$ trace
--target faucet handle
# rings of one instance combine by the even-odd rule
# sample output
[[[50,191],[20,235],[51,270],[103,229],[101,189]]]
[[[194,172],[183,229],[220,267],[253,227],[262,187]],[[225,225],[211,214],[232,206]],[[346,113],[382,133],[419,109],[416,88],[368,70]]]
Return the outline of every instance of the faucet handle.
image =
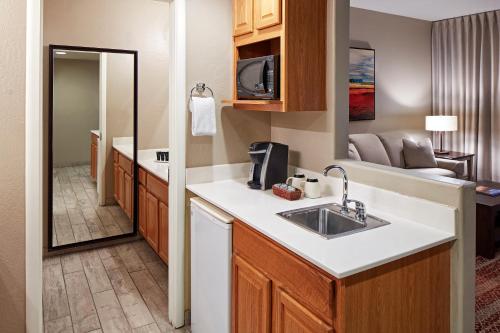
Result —
[[[365,223],[366,223],[366,215],[367,217],[366,211],[366,207],[364,203],[360,201],[352,199],[348,199],[347,201],[348,205],[350,203],[355,203],[355,218],[359,221]]]

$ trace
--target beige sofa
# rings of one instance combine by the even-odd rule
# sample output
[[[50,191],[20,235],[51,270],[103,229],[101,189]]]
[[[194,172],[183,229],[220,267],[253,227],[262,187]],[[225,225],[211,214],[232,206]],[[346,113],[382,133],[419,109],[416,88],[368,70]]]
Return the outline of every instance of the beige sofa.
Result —
[[[389,166],[406,169],[403,151],[403,144],[402,139],[407,138],[419,141],[430,136],[427,132],[409,131],[397,131],[393,132],[385,132],[376,134],[366,133],[349,135],[349,159],[364,161]],[[438,168],[426,168],[410,169],[430,175],[444,176],[448,177],[459,178],[463,177],[465,168],[463,162],[449,160],[436,158]]]

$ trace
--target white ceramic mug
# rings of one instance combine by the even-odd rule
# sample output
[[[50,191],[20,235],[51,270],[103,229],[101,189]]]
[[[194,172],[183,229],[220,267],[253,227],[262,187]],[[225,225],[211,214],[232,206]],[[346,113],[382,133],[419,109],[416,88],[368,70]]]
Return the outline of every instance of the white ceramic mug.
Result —
[[[315,198],[320,198],[321,196],[320,184],[318,180],[319,179],[309,179],[305,182],[304,189],[305,197],[314,199]]]
[[[301,190],[304,191],[305,177],[305,175],[303,174],[297,174],[292,177],[290,177],[286,180],[286,184],[293,187]]]

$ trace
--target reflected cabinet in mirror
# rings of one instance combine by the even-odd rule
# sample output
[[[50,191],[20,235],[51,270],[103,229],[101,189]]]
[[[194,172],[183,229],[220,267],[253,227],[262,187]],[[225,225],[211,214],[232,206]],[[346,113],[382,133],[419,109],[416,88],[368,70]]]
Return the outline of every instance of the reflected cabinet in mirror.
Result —
[[[54,45],[49,45],[49,142],[48,171],[49,210],[48,245],[49,250],[60,249],[137,235],[137,199],[134,195],[138,188],[137,145],[137,51]]]

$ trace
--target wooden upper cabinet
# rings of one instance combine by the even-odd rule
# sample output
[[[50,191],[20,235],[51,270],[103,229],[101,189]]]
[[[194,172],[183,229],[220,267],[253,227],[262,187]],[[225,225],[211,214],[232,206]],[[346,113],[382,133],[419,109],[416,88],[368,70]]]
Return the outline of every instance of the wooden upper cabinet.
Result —
[[[278,333],[300,332],[303,333],[333,333],[334,329],[316,316],[310,311],[293,298],[283,290],[277,286],[273,294],[273,332]]]
[[[253,32],[253,0],[233,0],[233,7],[234,5],[233,14],[234,36],[238,36]]]
[[[233,290],[232,294],[233,300],[233,333],[267,333],[271,332],[271,280],[247,262],[237,255],[233,255]]]
[[[281,23],[281,0],[254,0],[255,20],[255,29],[263,29],[272,26],[277,25]]]

